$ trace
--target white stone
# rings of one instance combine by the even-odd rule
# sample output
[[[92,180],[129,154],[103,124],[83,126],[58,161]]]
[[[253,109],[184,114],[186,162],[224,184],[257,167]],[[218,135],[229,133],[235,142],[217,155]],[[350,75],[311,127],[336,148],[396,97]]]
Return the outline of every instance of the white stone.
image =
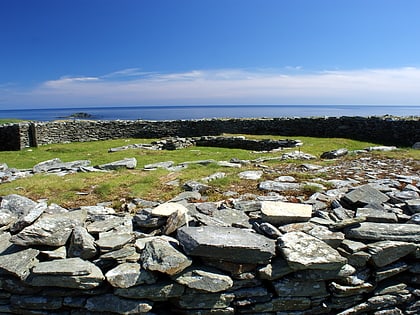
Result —
[[[180,203],[168,202],[169,203],[164,203],[152,209],[151,215],[156,216],[160,216],[167,217],[178,211],[185,213],[187,213],[188,209]]]
[[[262,201],[261,204],[261,208],[263,220],[272,224],[283,224],[297,222],[307,221],[311,218],[312,214],[312,205],[306,204],[293,203],[278,201]]]

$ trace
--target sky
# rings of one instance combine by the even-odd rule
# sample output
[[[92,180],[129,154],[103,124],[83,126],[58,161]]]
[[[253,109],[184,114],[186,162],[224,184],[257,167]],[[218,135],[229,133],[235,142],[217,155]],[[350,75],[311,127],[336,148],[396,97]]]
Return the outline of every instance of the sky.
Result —
[[[0,0],[0,109],[151,105],[230,105],[253,104],[280,105],[338,105],[342,104],[391,105],[420,105],[420,1],[416,0],[36,0]]]

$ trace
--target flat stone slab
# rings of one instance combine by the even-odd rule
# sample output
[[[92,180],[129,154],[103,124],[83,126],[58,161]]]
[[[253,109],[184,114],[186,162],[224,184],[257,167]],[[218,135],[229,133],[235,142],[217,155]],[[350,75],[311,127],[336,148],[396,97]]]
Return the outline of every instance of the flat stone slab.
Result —
[[[378,190],[367,184],[359,187],[355,189],[344,195],[343,199],[351,204],[359,204],[363,205],[372,204],[380,204],[385,202],[389,200],[389,197]]]
[[[310,269],[335,270],[340,268],[347,263],[347,259],[341,256],[338,251],[319,239],[303,232],[298,231],[296,232],[289,232],[282,236],[278,240],[279,244],[279,248],[283,256],[287,261],[290,267],[295,270]]]
[[[258,187],[260,190],[269,191],[275,191],[279,192],[295,190],[299,190],[302,186],[301,184],[297,183],[278,182],[278,181],[269,180],[267,181],[261,182]]]
[[[182,271],[186,268],[190,266],[192,262],[189,258],[182,253],[176,249],[168,242],[158,238],[156,238],[146,243],[145,247],[141,254],[141,260],[145,269],[152,271],[158,271],[166,274],[173,275],[178,273]]]
[[[91,289],[100,285],[105,278],[101,271],[97,266],[90,262],[79,258],[71,258],[67,259],[60,259],[39,263],[32,269],[31,274],[26,281],[34,286],[52,286],[68,288],[83,289]]]
[[[73,228],[76,226],[81,226],[86,219],[86,211],[82,210],[77,210],[66,213],[54,214],[44,214],[33,224],[25,228],[17,234],[11,237],[10,241],[14,244],[24,246],[41,245],[57,247],[65,245],[72,232]]]
[[[134,169],[135,169],[137,165],[137,161],[136,158],[125,158],[125,159],[109,163],[100,165],[99,164],[98,168],[104,170],[116,170],[121,168]]]
[[[86,309],[93,312],[103,313],[110,313],[108,312],[119,314],[145,314],[151,310],[153,306],[153,302],[142,300],[132,300],[119,297],[112,294],[107,294],[88,298],[86,304]]]
[[[156,277],[150,272],[144,269],[142,269],[140,263],[123,263],[112,269],[108,271],[105,275],[107,280],[113,287],[122,288],[127,288],[131,287],[145,283],[148,284],[152,284],[156,282]]]
[[[11,274],[23,280],[29,275],[30,269],[38,263],[37,257],[39,253],[39,250],[28,248],[30,249],[23,250],[12,254],[4,255],[0,255],[0,273]]]
[[[393,224],[385,223],[367,222],[363,222],[358,226],[352,227],[345,229],[346,238],[354,239],[358,240],[377,241],[388,240],[409,242],[416,243],[420,243],[420,225],[414,224]]]
[[[185,270],[181,273],[172,278],[178,283],[186,286],[193,289],[210,292],[219,292],[227,290],[233,286],[233,282],[231,278],[214,269],[206,268],[194,268],[190,267]]]
[[[128,298],[133,299],[145,299],[155,301],[163,301],[172,298],[176,298],[182,296],[185,290],[185,287],[175,282],[165,282],[167,281],[154,284],[147,285],[147,284],[140,285],[127,288],[119,288],[115,289],[114,293],[119,296]]]
[[[398,241],[380,241],[368,245],[367,248],[368,253],[371,254],[371,260],[376,267],[382,267],[387,265],[398,260],[403,257],[415,251],[417,247],[414,243],[410,243]]]
[[[164,217],[168,217],[174,213],[180,211],[187,214],[188,210],[186,207],[179,203],[173,202],[168,202],[166,203],[160,204],[160,205],[152,209],[151,214],[154,216]]]
[[[200,227],[183,227],[177,231],[177,237],[185,251],[188,255],[205,257],[209,257],[222,260],[240,263],[268,263],[275,254],[275,242],[265,236],[250,232],[250,231],[237,228],[213,226],[204,226]]]
[[[312,214],[312,205],[295,203],[284,202],[280,201],[262,201],[261,204],[262,219],[265,221],[275,225],[287,224],[288,223],[307,221],[311,218]]]

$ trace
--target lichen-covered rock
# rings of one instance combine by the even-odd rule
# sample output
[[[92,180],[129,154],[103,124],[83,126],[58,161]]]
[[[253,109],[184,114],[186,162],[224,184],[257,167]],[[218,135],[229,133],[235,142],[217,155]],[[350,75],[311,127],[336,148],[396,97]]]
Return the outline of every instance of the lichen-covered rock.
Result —
[[[414,243],[410,243],[395,241],[380,241],[368,245],[367,248],[368,253],[371,255],[371,260],[373,264],[377,267],[382,267],[394,262],[403,257],[415,251],[417,247]]]
[[[221,273],[219,271],[207,268],[198,268],[190,267],[185,270],[181,273],[172,278],[178,283],[186,286],[193,289],[210,292],[217,292],[224,291],[232,287],[233,283],[232,279],[228,276]]]
[[[262,201],[261,204],[262,219],[265,221],[275,225],[285,224],[294,222],[298,222],[307,221],[311,218],[312,214],[312,205],[304,204],[293,203],[278,201]]]
[[[156,238],[146,243],[145,247],[141,254],[141,258],[144,268],[151,271],[158,271],[170,275],[174,275],[182,271],[186,268],[191,265],[192,261],[186,256],[182,253],[176,249],[168,242],[158,238]]]
[[[228,227],[206,226],[200,227],[183,227],[177,231],[177,237],[187,254],[194,256],[209,257],[240,263],[268,263],[275,254],[275,245],[274,241],[263,236],[241,229]]]
[[[39,261],[35,258],[39,255],[39,250],[30,248],[23,250],[17,252],[5,255],[0,255],[0,273],[2,274],[6,273],[7,274],[11,274],[23,280],[27,278],[29,274],[32,267],[36,265]]]
[[[139,263],[123,263],[108,271],[105,275],[107,280],[113,287],[122,288],[127,288],[131,287],[145,283],[147,284],[151,284],[156,282],[156,278],[153,274],[146,270],[142,268]]]
[[[397,223],[393,224],[370,222],[364,222],[357,226],[351,227],[345,230],[346,237],[351,239],[371,241],[378,241],[387,240],[409,242],[416,243],[420,243],[420,225],[414,224],[405,224]]]
[[[88,233],[85,227],[80,226],[76,226],[73,230],[73,232],[70,239],[70,243],[68,249],[68,253],[69,257],[79,257],[83,259],[88,259],[92,258],[97,254],[97,250],[95,244],[95,240],[93,236]]]
[[[82,225],[86,219],[86,212],[82,210],[77,210],[66,213],[58,214],[44,214],[33,224],[24,228],[24,229],[17,234],[11,237],[10,241],[17,245],[24,246],[41,245],[57,247],[65,245],[71,234],[74,227]]]
[[[163,301],[167,300],[171,298],[178,298],[184,294],[185,288],[184,286],[174,282],[161,281],[161,282],[154,284],[144,284],[127,288],[119,288],[115,289],[114,293],[119,296],[124,297],[131,299],[145,299],[155,301]]]
[[[314,237],[302,232],[291,232],[281,236],[278,240],[278,246],[282,255],[287,261],[290,267],[295,270],[310,269],[337,270],[347,263],[347,259],[341,256],[339,252],[324,242]]]
[[[47,287],[52,286],[79,289],[90,289],[99,286],[105,278],[100,269],[92,263],[78,258],[71,258],[67,259],[61,259],[43,262],[38,263],[32,270],[30,275],[27,279],[28,283],[34,286]]]

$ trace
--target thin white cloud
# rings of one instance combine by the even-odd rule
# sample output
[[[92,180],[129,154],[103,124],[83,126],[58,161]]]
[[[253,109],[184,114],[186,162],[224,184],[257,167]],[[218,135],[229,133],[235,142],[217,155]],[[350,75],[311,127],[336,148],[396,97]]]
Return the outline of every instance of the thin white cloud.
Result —
[[[324,71],[309,73],[297,68],[279,71],[259,69],[255,70],[243,69],[198,70],[176,73],[156,73],[142,72],[137,67],[114,72],[108,75],[98,76],[63,77],[59,79],[45,82],[30,91],[17,91],[5,94],[3,104],[43,106],[99,106],[171,104],[300,104],[335,104],[420,105],[420,68],[404,67],[391,69],[369,69]]]

